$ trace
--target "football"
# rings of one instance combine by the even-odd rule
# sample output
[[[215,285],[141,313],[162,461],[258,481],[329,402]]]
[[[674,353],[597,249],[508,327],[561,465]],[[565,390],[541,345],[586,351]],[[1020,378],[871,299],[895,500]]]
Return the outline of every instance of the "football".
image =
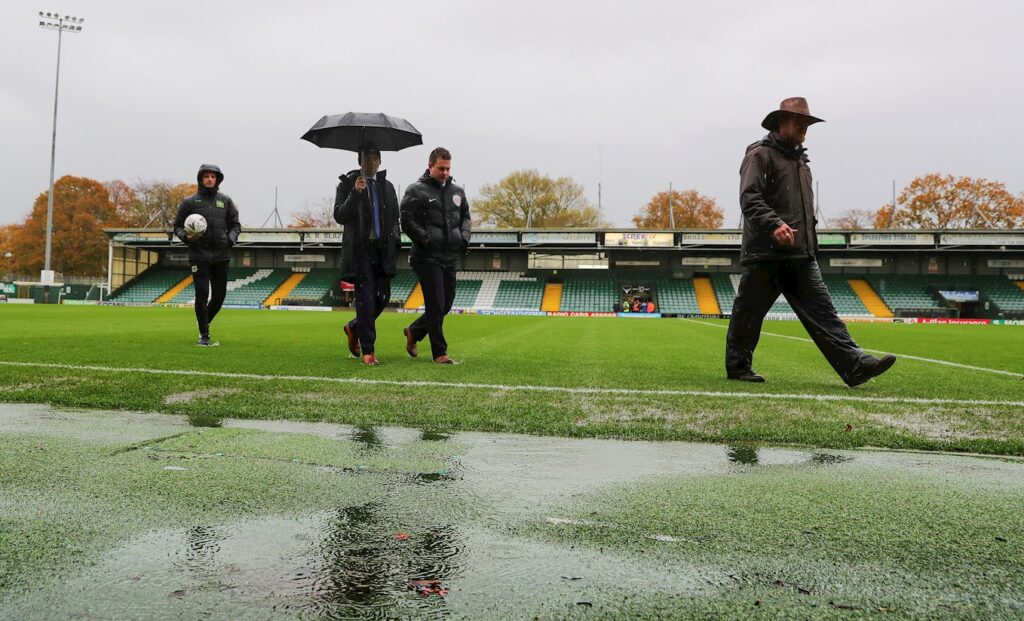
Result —
[[[185,219],[184,227],[187,234],[191,236],[198,236],[203,234],[207,228],[207,222],[203,215],[197,214],[191,214]]]

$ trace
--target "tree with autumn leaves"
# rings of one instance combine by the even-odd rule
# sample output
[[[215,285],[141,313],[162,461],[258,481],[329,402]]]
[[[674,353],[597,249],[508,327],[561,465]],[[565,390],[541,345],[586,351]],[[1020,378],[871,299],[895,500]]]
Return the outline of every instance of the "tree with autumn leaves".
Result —
[[[568,177],[551,178],[533,169],[514,171],[497,182],[485,184],[481,187],[480,196],[472,201],[472,213],[475,220],[484,225],[506,228],[602,228],[609,225],[601,212],[587,200],[583,187]]]
[[[631,220],[638,229],[667,229],[671,228],[716,229],[721,227],[724,221],[724,213],[713,198],[702,195],[695,190],[690,189],[682,191],[662,192],[655,195]]]
[[[1008,191],[1003,183],[980,178],[962,177],[955,178],[951,175],[927,174],[915,179],[903,189],[897,200],[897,207],[894,212],[891,204],[884,206],[877,212],[874,224],[876,228],[970,229],[1015,228],[1024,226],[1024,196],[1015,196]]]
[[[66,276],[99,276],[106,268],[108,241],[103,228],[170,228],[178,203],[185,197],[195,192],[195,184],[176,184],[160,181],[138,181],[133,186],[117,180],[103,184],[87,177],[63,176],[55,182],[52,226],[51,269]],[[36,274],[44,267],[48,192],[43,192],[36,199],[31,211],[23,223],[0,227],[0,272],[26,275]]]
[[[97,275],[103,272],[107,256],[107,241],[102,228],[121,226],[122,222],[106,188],[101,183],[84,177],[64,176],[55,182],[52,221],[51,269],[66,275]],[[46,191],[36,198],[31,212],[22,225],[15,229],[10,245],[12,256],[9,266],[12,272],[24,274],[37,274],[44,265],[48,198]]]

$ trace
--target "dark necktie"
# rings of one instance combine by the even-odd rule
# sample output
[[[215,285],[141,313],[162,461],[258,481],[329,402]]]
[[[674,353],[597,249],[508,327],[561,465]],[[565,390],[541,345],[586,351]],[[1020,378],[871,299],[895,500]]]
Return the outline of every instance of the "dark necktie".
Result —
[[[368,182],[372,206],[373,222],[373,226],[370,239],[380,239],[380,214],[379,197],[374,179],[370,178]]]

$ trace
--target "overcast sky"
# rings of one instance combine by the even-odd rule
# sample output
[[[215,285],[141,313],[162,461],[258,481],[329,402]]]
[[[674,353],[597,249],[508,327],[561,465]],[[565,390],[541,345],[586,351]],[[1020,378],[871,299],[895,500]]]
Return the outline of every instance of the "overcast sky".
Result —
[[[200,162],[218,163],[226,173],[222,190],[236,199],[245,226],[259,226],[273,209],[275,185],[283,216],[333,193],[338,174],[355,167],[354,154],[315,147],[299,138],[322,114],[375,110],[406,118],[424,134],[424,145],[383,156],[390,179],[403,188],[423,171],[430,148],[441,144],[454,151],[453,173],[472,199],[483,185],[522,167],[576,179],[596,204],[600,180],[605,216],[621,227],[659,190],[692,188],[715,198],[726,213],[726,227],[738,225],[738,168],[745,146],[764,135],[759,121],[786,96],[807,96],[812,113],[828,122],[810,128],[807,145],[826,218],[854,208],[877,209],[916,175],[937,172],[1001,180],[1015,195],[1024,191],[1024,168],[1019,155],[1024,126],[1024,4],[1018,1],[742,2],[451,1],[271,2],[4,0],[0,5],[0,173],[3,183],[0,223],[21,222],[48,181],[57,33],[37,27],[39,9],[85,17],[83,33],[64,36],[57,142],[56,176],[71,174],[99,179],[192,181]]]

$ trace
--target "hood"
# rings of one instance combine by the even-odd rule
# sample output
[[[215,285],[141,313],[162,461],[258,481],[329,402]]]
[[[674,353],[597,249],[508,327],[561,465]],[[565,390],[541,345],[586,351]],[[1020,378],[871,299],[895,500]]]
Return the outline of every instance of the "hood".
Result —
[[[216,175],[217,181],[217,185],[210,191],[217,192],[224,178],[223,173],[217,165],[209,164],[201,164],[197,173],[197,182],[198,188],[201,193],[205,193],[206,188],[203,187],[201,179],[204,173],[212,172]]]

